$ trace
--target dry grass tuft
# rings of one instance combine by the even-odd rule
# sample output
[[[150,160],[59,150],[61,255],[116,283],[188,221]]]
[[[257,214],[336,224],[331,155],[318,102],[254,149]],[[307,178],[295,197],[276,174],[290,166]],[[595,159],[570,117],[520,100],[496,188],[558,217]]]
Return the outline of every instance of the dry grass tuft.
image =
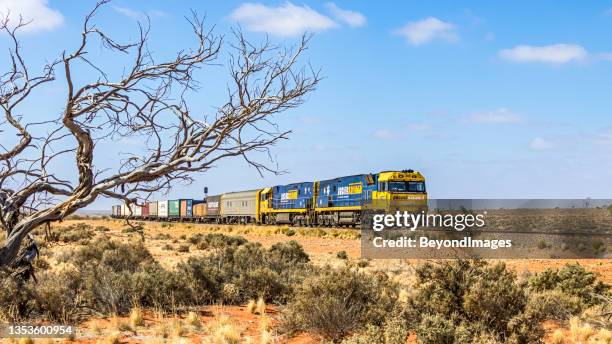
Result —
[[[577,317],[570,318],[570,330],[571,336],[573,341],[579,343],[585,343],[595,334],[595,330],[588,324],[582,324]]]
[[[114,333],[108,337],[107,338],[105,343],[108,344],[121,344],[120,335],[120,333]]]
[[[189,312],[185,320],[187,324],[193,327],[198,329],[201,328],[202,324],[200,320],[200,318],[196,312]]]
[[[34,340],[30,338],[21,338],[18,343],[21,344],[34,344]]]
[[[172,334],[176,337],[182,337],[186,336],[189,332],[187,328],[185,327],[181,321],[177,320],[173,320],[171,324],[171,330]]]
[[[136,306],[137,307],[133,307],[130,313],[130,317],[129,317],[131,325],[134,328],[145,325],[144,324],[144,320],[143,313],[141,308]]]
[[[257,302],[255,312],[256,314],[265,315],[266,311],[266,305],[264,299],[261,297],[260,297]]]
[[[238,344],[240,341],[240,331],[231,321],[229,317],[225,316],[221,316],[213,323],[209,329],[214,344]]]
[[[266,330],[265,330],[261,332],[260,343],[261,344],[271,344],[275,342],[275,339],[273,335],[270,331]]]
[[[597,343],[608,344],[612,344],[612,331],[611,331],[607,329],[600,329],[594,338],[596,339],[595,342]]]
[[[111,321],[111,322],[116,329],[122,332],[124,331],[128,331],[133,332],[133,330],[129,322],[124,319],[116,317],[114,317]]]
[[[255,314],[256,308],[256,301],[251,299],[248,303],[246,307],[246,309],[249,313],[254,314]]]
[[[552,340],[552,344],[563,344],[565,340],[565,336],[562,330],[561,329],[557,329],[553,334],[551,340]]]

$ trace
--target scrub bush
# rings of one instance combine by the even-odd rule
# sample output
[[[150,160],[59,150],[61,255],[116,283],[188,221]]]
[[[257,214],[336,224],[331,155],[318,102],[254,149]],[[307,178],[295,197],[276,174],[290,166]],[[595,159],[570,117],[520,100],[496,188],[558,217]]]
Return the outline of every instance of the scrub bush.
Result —
[[[283,311],[283,326],[286,332],[306,331],[315,333],[333,341],[337,341],[356,330],[364,327],[368,324],[375,325],[382,325],[396,298],[395,287],[388,280],[352,270],[345,268],[338,270],[324,269],[317,274],[308,277],[296,291],[292,299]]]
[[[537,292],[549,290],[556,290],[568,295],[578,297],[584,307],[586,307],[598,304],[601,300],[599,296],[608,294],[610,290],[610,286],[597,279],[597,274],[588,271],[578,263],[574,264],[567,264],[561,270],[553,269],[548,269],[540,273],[533,276],[529,281],[530,290]]]
[[[405,319],[408,326],[415,330],[421,343],[463,343],[486,342],[490,340],[498,340],[502,342],[523,343],[537,342],[543,333],[539,325],[540,316],[527,308],[528,296],[525,286],[517,281],[516,275],[507,269],[503,262],[491,265],[479,260],[456,260],[437,263],[426,263],[416,268],[416,279],[413,292],[408,298],[406,302],[398,303],[394,312]]]

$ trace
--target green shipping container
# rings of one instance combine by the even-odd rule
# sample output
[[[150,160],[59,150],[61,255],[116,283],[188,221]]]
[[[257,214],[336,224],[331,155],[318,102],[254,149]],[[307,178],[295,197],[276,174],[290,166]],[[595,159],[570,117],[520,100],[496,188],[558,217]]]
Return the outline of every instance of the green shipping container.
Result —
[[[171,217],[179,217],[180,215],[180,208],[179,204],[180,204],[179,200],[169,200],[168,203],[168,216]]]

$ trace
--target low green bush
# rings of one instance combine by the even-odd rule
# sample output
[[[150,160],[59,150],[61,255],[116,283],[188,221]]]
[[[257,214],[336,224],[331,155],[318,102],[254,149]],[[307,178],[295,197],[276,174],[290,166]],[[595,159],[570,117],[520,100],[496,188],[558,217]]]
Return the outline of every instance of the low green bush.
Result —
[[[455,260],[436,263],[426,263],[416,268],[416,279],[413,292],[406,302],[398,304],[394,312],[405,319],[407,325],[416,332],[421,343],[471,343],[493,338],[502,342],[513,340],[517,343],[529,343],[540,340],[543,333],[539,323],[540,318],[538,314],[530,312],[528,308],[528,296],[526,286],[518,281],[515,274],[502,263],[492,265],[480,260]]]
[[[555,269],[548,269],[540,273],[534,275],[529,281],[530,290],[537,292],[549,290],[557,290],[570,296],[574,296],[579,298],[584,307],[595,305],[602,301],[599,296],[604,295],[610,291],[610,286],[599,280],[597,274],[588,271],[577,262],[576,264],[568,264],[559,270]]]
[[[364,327],[368,324],[381,326],[392,308],[396,298],[395,286],[386,279],[379,279],[374,276],[345,268],[339,270],[329,269],[324,269],[317,274],[308,277],[295,292],[294,296],[283,311],[283,329],[288,332],[303,331],[312,332],[334,341],[338,341],[354,331]]]

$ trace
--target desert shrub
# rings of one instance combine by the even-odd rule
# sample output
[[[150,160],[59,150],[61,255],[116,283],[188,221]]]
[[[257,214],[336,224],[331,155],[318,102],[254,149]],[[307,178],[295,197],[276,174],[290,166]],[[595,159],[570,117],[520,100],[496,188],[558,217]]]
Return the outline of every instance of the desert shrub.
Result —
[[[189,252],[189,246],[187,245],[179,245],[179,247],[177,249],[178,252],[184,253]]]
[[[223,285],[222,290],[222,300],[226,303],[232,304],[237,303],[240,298],[240,291],[236,285],[232,283],[227,283]]]
[[[108,232],[111,230],[108,227],[104,226],[96,226],[94,230],[98,232]]]
[[[238,288],[242,291],[241,299],[255,298],[259,296],[263,297],[266,300],[285,300],[285,295],[290,294],[291,286],[283,282],[279,274],[266,267],[261,267],[241,273],[238,277],[233,280]]]
[[[177,273],[180,275],[185,287],[190,291],[191,297],[189,297],[193,302],[198,304],[214,302],[220,295],[220,291],[223,283],[227,277],[223,276],[222,272],[215,268],[215,266],[210,264],[212,260],[207,257],[190,257],[186,262],[177,264]]]
[[[454,325],[452,321],[439,315],[426,314],[421,320],[416,328],[416,332],[419,342],[423,344],[454,344]]]
[[[10,277],[8,273],[0,270],[0,320],[7,322],[14,322],[29,317],[30,313],[35,309],[34,294],[31,289]]]
[[[485,342],[492,338],[497,338],[501,341],[516,340],[516,343],[530,343],[532,339],[537,341],[543,334],[539,325],[539,315],[528,310],[528,297],[525,286],[518,282],[515,274],[507,269],[503,263],[490,265],[483,261],[454,260],[437,263],[426,263],[416,269],[416,280],[413,292],[406,301],[398,304],[394,313],[405,319],[407,325],[416,331],[420,341],[424,343],[470,343],[480,340]]]
[[[386,344],[383,336],[382,331],[378,326],[370,325],[366,325],[365,330],[362,331],[353,335],[348,338],[344,339],[340,344]],[[401,344],[405,344],[405,342]]]
[[[294,240],[287,242],[280,242],[271,246],[267,253],[268,262],[273,270],[280,272],[290,267],[309,262],[309,257],[305,252],[300,244]]]
[[[345,268],[338,270],[324,269],[317,274],[307,278],[296,291],[292,299],[283,311],[283,326],[286,331],[308,331],[318,334],[335,341],[339,340],[355,330],[363,327],[367,324],[381,325],[385,317],[392,307],[394,299],[389,289],[394,289],[394,286],[385,279],[378,279],[374,276]]]
[[[122,232],[123,233],[143,233],[144,231],[144,226],[140,224],[142,222],[139,222],[135,225],[130,225],[123,229]]]
[[[584,306],[591,306],[597,304],[600,300],[599,296],[604,295],[610,290],[610,286],[597,279],[597,274],[588,271],[578,263],[574,264],[567,264],[561,270],[549,269],[533,276],[529,281],[529,285],[532,291],[541,292],[547,290],[558,290],[568,295],[578,297]]]
[[[0,318],[16,320],[29,317],[40,317],[59,322],[73,322],[89,314],[128,314],[134,304],[169,311],[181,306],[189,306],[215,303],[221,301],[229,303],[240,303],[252,298],[264,297],[266,301],[285,302],[293,292],[293,288],[310,272],[308,257],[297,243],[293,242],[275,245],[267,251],[259,244],[245,242],[241,239],[216,237],[209,242],[221,239],[221,247],[206,255],[190,258],[172,270],[161,268],[141,242],[117,242],[105,236],[100,236],[88,245],[64,253],[57,259],[63,263],[58,269],[39,270],[37,283],[17,281],[0,271]]]
[[[385,344],[405,344],[408,334],[408,328],[405,322],[401,319],[397,317],[393,316],[387,319],[384,325],[383,330],[384,340]]]
[[[580,298],[576,296],[567,294],[559,290],[546,290],[544,291],[531,293],[529,298],[528,307],[530,312],[541,315],[543,318],[562,321],[568,320],[572,316],[577,315],[583,310],[583,305]]]
[[[155,239],[160,240],[167,240],[171,239],[171,235],[167,233],[158,233],[155,237]]]
[[[220,300],[230,303],[239,303],[262,296],[266,301],[275,302],[285,302],[300,279],[308,273],[308,268],[304,266],[308,261],[308,257],[299,244],[292,242],[275,245],[268,250],[264,249],[261,244],[223,239],[222,247],[205,256],[191,257],[184,263],[179,264],[177,268],[181,275],[187,276],[188,285],[193,291],[194,295],[202,295],[202,301],[209,302]],[[223,294],[222,285],[233,284],[240,293],[229,298]]]
[[[346,251],[342,250],[342,251],[337,252],[336,256],[337,258],[345,260],[348,259],[348,255],[347,255]]]
[[[52,233],[51,241],[58,241],[66,243],[77,243],[84,244],[88,243],[90,239],[94,238],[94,233],[91,226],[87,224],[83,223],[77,223],[64,228],[59,228],[57,231]]]
[[[246,244],[247,240],[240,236],[229,236],[224,234],[218,233],[209,233],[204,235],[200,233],[192,235],[189,239],[189,242],[197,246],[197,248],[202,250],[209,249],[216,249],[223,248],[227,246],[240,246]]]
[[[33,287],[37,289],[33,294],[36,304],[38,313],[47,319],[63,323],[67,323],[76,316],[79,310],[80,294],[81,296],[80,288],[83,282],[82,277],[76,268],[68,268],[55,273],[48,271],[38,274],[38,284],[45,287],[39,288]]]

